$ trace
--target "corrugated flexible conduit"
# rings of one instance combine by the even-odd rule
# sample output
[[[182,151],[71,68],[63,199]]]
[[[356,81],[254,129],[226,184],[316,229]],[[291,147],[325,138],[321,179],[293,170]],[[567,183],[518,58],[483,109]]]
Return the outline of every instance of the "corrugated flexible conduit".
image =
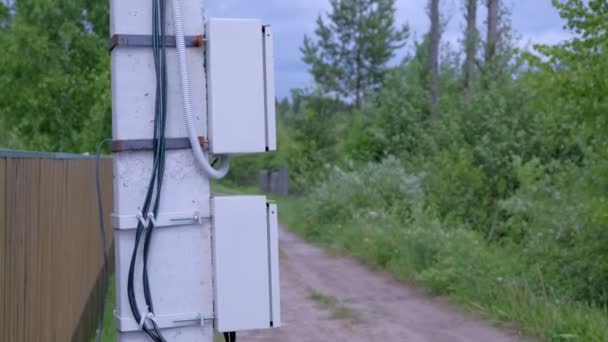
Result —
[[[219,156],[220,162],[220,167],[215,170],[209,162],[199,143],[194,123],[190,86],[188,75],[183,24],[180,0],[172,0],[173,8],[173,13],[178,62],[181,84],[184,119],[194,158],[201,169],[212,179],[220,179],[226,176],[230,167],[228,156]]]

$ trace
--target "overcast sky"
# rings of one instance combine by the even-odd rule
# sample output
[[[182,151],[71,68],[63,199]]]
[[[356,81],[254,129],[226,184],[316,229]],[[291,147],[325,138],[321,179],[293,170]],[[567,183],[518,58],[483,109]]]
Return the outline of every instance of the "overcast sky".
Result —
[[[307,67],[301,60],[300,47],[305,34],[311,34],[315,28],[315,21],[318,15],[326,12],[329,8],[329,0],[207,0],[207,13],[208,17],[259,18],[272,25],[275,36],[275,60],[277,96],[281,98],[289,95],[290,88],[306,88],[312,85],[312,81],[307,72]],[[521,38],[520,45],[525,47],[531,43],[559,43],[570,36],[563,28],[564,23],[551,4],[551,0],[506,0],[508,6],[511,10],[513,27]],[[396,17],[398,23],[408,23],[415,37],[421,37],[428,29],[429,24],[426,12],[426,0],[397,0],[397,12]],[[443,40],[456,43],[460,40],[464,26],[461,9],[463,0],[442,0],[442,14],[449,22]],[[481,8],[479,14],[479,28],[483,31],[483,22],[485,18],[485,11]]]

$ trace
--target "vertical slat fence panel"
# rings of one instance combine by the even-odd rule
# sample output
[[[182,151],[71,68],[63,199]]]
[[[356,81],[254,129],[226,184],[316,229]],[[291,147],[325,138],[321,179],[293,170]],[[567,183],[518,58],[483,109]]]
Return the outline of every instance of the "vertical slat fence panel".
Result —
[[[6,195],[6,162],[4,159],[0,159],[0,279],[5,278],[7,274],[6,269],[6,264],[7,240],[5,235],[6,209],[6,203],[5,199]],[[7,321],[5,314],[5,306],[6,298],[5,293],[6,281],[0,280],[0,316],[3,316],[0,320],[0,341],[3,341],[3,334],[7,329],[5,321]]]
[[[0,342],[21,342],[42,341],[46,342],[89,341],[95,331],[98,309],[103,299],[101,295],[102,263],[95,183],[95,159],[84,156],[23,153],[0,151]],[[112,160],[104,157],[100,166],[107,240],[110,256],[112,244],[112,231],[110,217],[112,201]]]
[[[20,202],[24,204],[25,212],[22,229],[24,230],[25,242],[25,251],[24,296],[24,315],[25,321],[21,324],[23,331],[22,335],[25,341],[41,341],[38,337],[39,333],[39,329],[32,328],[29,322],[35,322],[32,324],[37,324],[40,320],[38,313],[41,297],[41,285],[39,269],[40,263],[46,262],[39,259],[40,252],[39,247],[41,238],[39,228],[39,214],[40,188],[46,184],[41,184],[40,173],[40,159],[30,159],[28,160],[21,160],[20,166],[23,171],[25,191],[20,191],[21,198]]]

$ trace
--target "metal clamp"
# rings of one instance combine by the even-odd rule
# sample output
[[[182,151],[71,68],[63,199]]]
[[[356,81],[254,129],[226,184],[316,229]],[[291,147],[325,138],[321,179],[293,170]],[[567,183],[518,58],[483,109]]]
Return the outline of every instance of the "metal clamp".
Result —
[[[153,39],[152,35],[130,34],[114,34],[111,38],[109,44],[109,51],[112,52],[112,50],[119,46],[138,47],[153,47]],[[186,47],[202,47],[204,44],[204,39],[203,35],[189,35],[184,37]],[[176,40],[175,36],[169,35],[164,35],[164,47],[176,47]],[[163,43],[159,42],[159,47]]]
[[[140,223],[146,228],[150,223],[155,227],[173,227],[189,225],[201,225],[204,220],[210,220],[210,217],[202,217],[198,212],[190,213],[164,213],[156,215],[150,212],[144,216],[141,212],[134,215],[120,215],[112,214],[112,223],[115,230],[132,230],[137,228]]]
[[[121,332],[130,332],[141,331],[143,324],[143,322],[152,319],[160,329],[173,328],[189,326],[200,326],[205,324],[205,322],[211,321],[211,323],[214,319],[213,315],[202,315],[199,313],[187,313],[168,315],[156,315],[150,316],[142,314],[142,322],[136,322],[133,317],[120,317],[115,309],[114,313],[114,317],[117,329]]]
[[[157,141],[153,139],[133,139],[129,140],[114,140],[111,144],[111,149],[113,153],[135,151],[150,151],[156,148]],[[165,138],[165,150],[191,149],[191,146],[189,138]],[[201,148],[206,149],[206,142],[205,137],[200,136],[198,139]]]

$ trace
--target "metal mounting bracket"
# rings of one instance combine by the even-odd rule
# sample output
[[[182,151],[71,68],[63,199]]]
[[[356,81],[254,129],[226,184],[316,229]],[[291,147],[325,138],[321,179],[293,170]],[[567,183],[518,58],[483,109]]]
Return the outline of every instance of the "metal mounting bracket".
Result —
[[[154,227],[174,227],[188,225],[201,225],[206,220],[211,220],[207,217],[201,217],[199,212],[189,213],[162,213],[155,216],[151,213],[144,215],[140,213],[133,215],[120,215],[112,214],[112,223],[115,230],[132,230],[137,228],[140,222],[146,228],[151,222]]]
[[[140,47],[153,47],[153,39],[152,35],[128,34],[116,34],[111,37],[109,44],[109,50],[111,53],[113,49],[119,46]],[[204,39],[203,35],[189,35],[185,37],[185,41],[186,47],[202,47],[204,44]],[[165,35],[165,47],[176,47],[176,40],[175,36],[169,35]]]
[[[199,313],[181,313],[183,314],[163,315],[155,315],[153,319],[160,329],[171,328],[175,328],[179,327],[204,325],[206,321],[214,321],[213,315],[202,315]],[[117,329],[121,332],[127,332],[142,331],[139,322],[136,322],[133,317],[120,317],[115,310],[114,313],[114,317]]]
[[[133,139],[129,140],[114,140],[111,144],[111,149],[113,153],[135,151],[149,151],[155,149],[156,141],[153,139]],[[168,150],[191,149],[190,140],[187,138],[165,138],[165,149]],[[201,148],[206,149],[205,137],[200,136],[198,138]]]

